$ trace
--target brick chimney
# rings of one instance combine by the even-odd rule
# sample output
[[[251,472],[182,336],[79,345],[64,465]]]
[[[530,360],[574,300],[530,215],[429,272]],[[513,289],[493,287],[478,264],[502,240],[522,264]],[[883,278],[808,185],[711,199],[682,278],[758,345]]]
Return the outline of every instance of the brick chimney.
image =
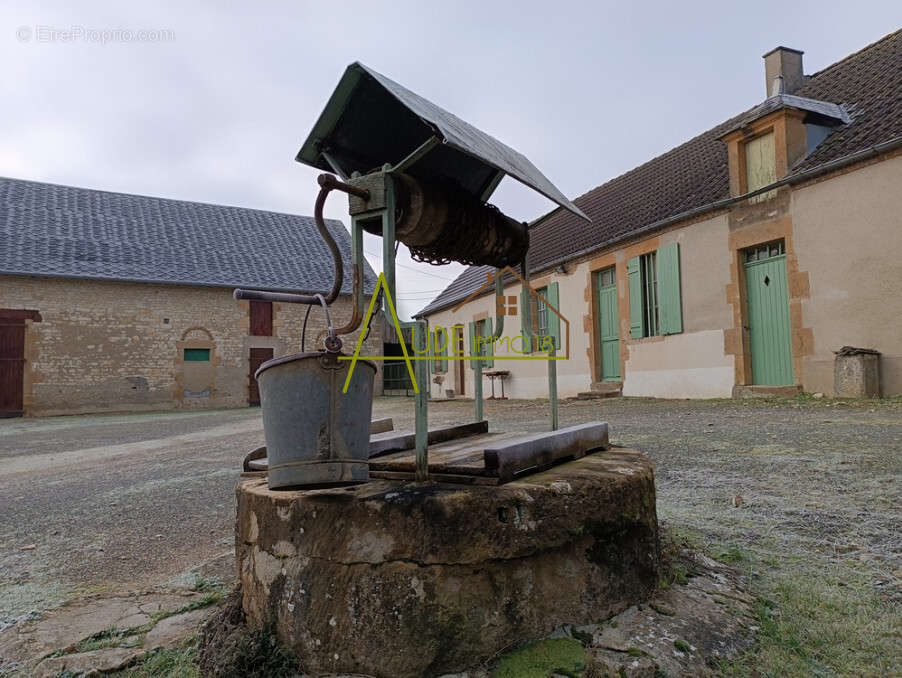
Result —
[[[786,47],[779,46],[764,55],[766,83],[766,97],[770,97],[775,93],[774,82],[775,78],[782,77],[783,91],[787,94],[791,94],[804,84],[805,79],[803,69],[802,51]]]

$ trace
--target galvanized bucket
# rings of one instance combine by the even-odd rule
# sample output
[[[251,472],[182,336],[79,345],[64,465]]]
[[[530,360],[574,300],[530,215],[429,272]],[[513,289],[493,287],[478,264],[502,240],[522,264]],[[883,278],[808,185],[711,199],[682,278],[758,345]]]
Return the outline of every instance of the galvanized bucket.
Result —
[[[368,460],[373,386],[376,367],[370,361],[357,360],[346,394],[341,392],[352,361],[338,360],[338,354],[323,351],[285,356],[265,362],[255,375],[259,385],[268,461],[268,485],[270,489],[306,489],[367,482],[369,478]]]

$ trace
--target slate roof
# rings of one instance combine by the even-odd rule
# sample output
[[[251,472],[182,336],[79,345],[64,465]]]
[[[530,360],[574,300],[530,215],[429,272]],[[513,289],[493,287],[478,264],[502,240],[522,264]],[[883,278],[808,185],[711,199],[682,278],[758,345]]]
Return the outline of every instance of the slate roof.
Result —
[[[328,292],[332,284],[332,257],[310,217],[243,208],[110,192],[0,177],[0,273],[229,287],[238,286],[279,291]],[[345,272],[342,293],[351,294],[350,236],[340,221],[327,220],[327,226],[343,253]],[[375,288],[376,276],[366,264],[365,282],[368,294]]]
[[[577,256],[589,249],[600,249],[631,236],[649,225],[729,197],[728,151],[719,138],[748,119],[763,104],[759,104],[652,160],[576,198],[573,202],[592,219],[592,224],[581,220],[560,209],[554,210],[531,230],[530,256],[532,271],[539,271],[551,264]],[[902,33],[901,29],[809,77],[792,95],[841,105],[852,121],[837,127],[815,150],[792,169],[793,173],[810,169],[902,135]],[[416,316],[422,316],[459,302],[483,283],[490,267],[479,266],[468,268]]]

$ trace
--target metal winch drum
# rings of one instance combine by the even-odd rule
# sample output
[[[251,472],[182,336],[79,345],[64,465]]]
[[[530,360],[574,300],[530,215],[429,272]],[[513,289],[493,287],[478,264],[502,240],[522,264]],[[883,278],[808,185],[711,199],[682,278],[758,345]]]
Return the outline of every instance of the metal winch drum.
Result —
[[[256,373],[260,391],[268,464],[268,484],[270,489],[313,488],[365,482],[369,480],[368,460],[373,387],[376,368],[373,363],[363,360],[356,361],[347,392],[341,393],[352,361],[338,359],[338,355],[324,350],[280,357],[264,363]]]

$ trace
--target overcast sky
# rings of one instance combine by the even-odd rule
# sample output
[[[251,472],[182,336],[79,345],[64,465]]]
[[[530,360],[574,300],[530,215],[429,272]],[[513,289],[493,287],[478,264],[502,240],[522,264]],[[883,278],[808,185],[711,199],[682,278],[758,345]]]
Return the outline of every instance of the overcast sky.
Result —
[[[183,2],[0,2],[0,130],[0,175],[103,189],[311,215],[318,172],[292,160],[348,63],[359,60],[525,153],[567,196],[575,197],[686,140],[766,98],[762,54],[780,44],[804,50],[805,72],[811,74],[902,26],[902,2],[759,1],[755,3],[703,2],[437,2]],[[398,293],[405,316],[423,306],[462,269],[457,264],[439,268],[413,263],[405,251],[399,261]],[[549,210],[550,203],[511,182],[503,184],[494,201],[513,217],[530,220]],[[118,40],[114,31],[169,31],[168,40],[142,42]],[[345,200],[335,196],[326,212],[348,224]],[[380,253],[380,240],[367,235],[366,251]],[[369,255],[370,264],[379,271],[381,258]]]

